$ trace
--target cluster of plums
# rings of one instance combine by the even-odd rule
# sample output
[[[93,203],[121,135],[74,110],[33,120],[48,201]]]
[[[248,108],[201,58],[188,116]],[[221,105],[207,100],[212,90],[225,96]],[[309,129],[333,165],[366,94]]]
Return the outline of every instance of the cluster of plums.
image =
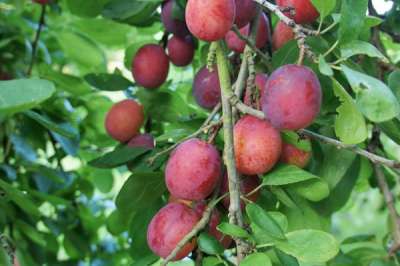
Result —
[[[297,130],[309,126],[319,113],[322,95],[320,84],[316,75],[307,67],[295,65],[285,65],[274,71],[269,77],[262,73],[256,75],[255,84],[259,91],[260,99],[260,107],[266,116],[265,120],[248,115],[241,117],[234,126],[234,144],[236,167],[241,176],[241,192],[245,196],[260,185],[259,175],[267,173],[280,161],[303,168],[308,164],[311,154],[281,140],[280,130]],[[173,34],[167,45],[167,54],[160,45],[148,44],[140,48],[133,59],[132,66],[133,76],[138,85],[150,89],[156,88],[165,82],[168,74],[170,61],[177,66],[189,65],[194,55],[194,46],[193,37],[209,42],[224,39],[230,49],[238,54],[243,52],[245,44],[231,29],[235,23],[243,35],[248,35],[250,28],[249,24],[256,14],[256,3],[251,0],[188,0],[185,13],[185,21],[174,19],[171,14],[175,0],[169,0],[163,2],[161,18],[166,30]],[[224,170],[220,153],[214,145],[197,138],[192,138],[180,144],[171,154],[165,169],[165,182],[170,195],[169,203],[155,215],[148,226],[147,239],[149,247],[159,256],[165,258],[172,252],[182,238],[189,233],[200,220],[205,209],[207,200],[220,182],[222,195],[228,192],[228,178]],[[107,114],[105,125],[108,134],[113,138],[132,147],[154,147],[154,140],[151,135],[139,133],[144,120],[143,107],[134,100],[125,100],[115,104]],[[200,106],[210,110],[220,102],[220,87],[218,74],[216,65],[212,71],[203,66],[196,75],[193,84],[193,95]],[[309,23],[317,19],[319,15],[309,0],[278,0],[277,4],[283,7],[293,7],[295,15],[288,13],[298,23]],[[276,26],[272,41],[274,49],[278,49],[294,37],[291,28],[280,22]],[[206,230],[226,247],[230,246],[232,240],[215,229],[221,220],[220,210],[214,209],[211,219]],[[269,22],[267,17],[262,13],[255,45],[261,49],[269,42]],[[196,238],[183,247],[174,259],[178,260],[188,255],[196,247]],[[248,196],[249,201],[256,201],[259,195],[258,191]],[[229,206],[229,197],[225,197],[222,203],[226,210]],[[244,102],[251,103],[250,95],[245,95]],[[242,208],[246,202],[241,202]]]

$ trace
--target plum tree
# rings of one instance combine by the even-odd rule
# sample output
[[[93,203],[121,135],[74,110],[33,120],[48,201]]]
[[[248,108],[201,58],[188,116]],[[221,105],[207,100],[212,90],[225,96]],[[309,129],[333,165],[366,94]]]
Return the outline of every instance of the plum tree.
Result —
[[[236,165],[238,171],[243,174],[248,175],[253,175],[266,173],[268,171],[274,166],[279,159],[281,154],[282,143],[280,133],[268,122],[249,115],[246,115],[239,120],[234,127],[234,145]]]
[[[296,23],[302,24],[315,22],[314,21],[320,16],[318,12],[312,3],[311,0],[277,0],[277,2],[276,2],[279,6],[284,8],[289,7],[293,8],[294,10],[295,15],[291,17],[291,12],[287,12],[286,14],[294,19]]]
[[[235,20],[234,23],[240,28],[244,27],[247,24],[253,19],[256,14],[257,9],[256,8],[257,6],[255,1],[251,0],[235,0],[236,12]]]
[[[260,17],[259,27],[257,32],[256,41],[256,48],[260,48],[264,47],[267,43],[269,38],[269,23],[268,19],[264,13]],[[238,53],[242,53],[243,52],[246,45],[245,41],[240,39],[234,31],[230,31],[226,34],[225,39],[228,47],[232,50]],[[250,33],[250,25],[248,22],[248,24],[240,29],[241,34],[247,37]]]
[[[193,82],[193,88],[192,92],[195,99],[198,104],[202,107],[208,109],[212,109],[220,102],[221,94],[219,78],[216,65],[211,72],[205,66],[199,70],[199,71],[196,75]]]
[[[217,210],[219,209],[214,209],[212,212],[209,223],[208,224],[208,228],[207,232],[218,240],[224,248],[228,248],[232,242],[232,238],[223,234],[219,231],[217,230],[217,226],[220,224],[221,220],[221,213]],[[203,202],[197,202],[194,207],[194,209],[199,216],[202,217],[204,212],[206,209],[207,205]]]
[[[174,36],[168,41],[167,48],[169,58],[172,63],[177,66],[185,66],[189,65],[192,61],[194,56],[194,53],[195,49],[193,40],[191,36],[187,35],[187,36],[183,38],[176,36]]]
[[[126,142],[130,140],[139,133],[139,130],[143,123],[144,119],[143,107],[134,100],[132,99],[128,99],[117,103],[113,105],[111,109],[107,113],[105,121],[105,127],[109,135],[116,140],[122,142]]]
[[[187,36],[190,33],[186,25],[185,21],[177,19],[172,17],[173,11],[173,6],[177,4],[175,0],[167,0],[163,5],[161,13],[161,19],[165,28],[168,32],[172,33],[177,36],[185,38],[183,37]]]
[[[284,22],[280,21],[279,21],[276,26],[274,30],[272,43],[274,48],[272,49],[277,50],[284,46],[285,44],[291,40],[293,40],[295,36],[291,27],[287,26]]]
[[[176,197],[187,200],[201,200],[207,198],[214,189],[221,174],[221,158],[216,148],[212,145],[199,139],[193,138],[181,143],[172,153],[167,163],[165,171],[165,176],[167,187],[170,193]]]
[[[169,70],[169,60],[164,50],[161,46],[154,44],[147,44],[140,48],[136,54],[133,60],[132,65],[132,71],[133,77],[138,85],[142,86],[146,88],[151,89],[157,88],[164,83],[167,78]]]
[[[152,219],[148,227],[147,236],[147,242],[152,251],[159,256],[165,258],[171,253],[182,238],[192,230],[200,218],[196,212],[187,206],[181,203],[169,203],[158,212]],[[197,242],[193,240],[183,247],[177,255],[174,260],[179,260],[187,256],[194,248]]]
[[[245,196],[254,190],[261,184],[261,180],[256,175],[254,176],[246,176],[240,179],[240,190],[242,195],[249,200],[253,202],[256,202],[260,195],[260,190],[255,191],[255,192],[248,196]],[[221,193],[222,195],[229,192],[228,178],[226,174],[225,173],[222,183],[221,189]],[[230,201],[229,195],[228,197],[223,198],[223,204],[226,209],[229,209]],[[242,211],[245,207],[245,203],[242,199],[240,203]]]
[[[234,0],[189,0],[186,7],[186,23],[191,33],[198,38],[202,40],[211,42],[212,41],[223,39],[225,35],[232,27],[235,19],[235,4]]]
[[[283,143],[282,150],[281,161],[285,163],[297,166],[301,168],[302,168],[306,167],[309,162],[311,158],[312,153],[298,148],[291,144],[287,143]]]
[[[130,147],[142,147],[152,149],[155,147],[154,141],[154,137],[150,134],[140,134],[134,137],[130,140],[129,141],[127,145]]]
[[[259,95],[262,95],[268,79],[268,75],[263,73],[257,73],[255,79],[255,85],[258,91]],[[246,92],[244,98],[244,103],[247,105],[251,105],[250,92],[252,91],[246,90]]]
[[[261,98],[262,109],[266,116],[273,126],[279,129],[292,130],[296,130],[307,127],[314,121],[320,110],[322,96],[321,87],[318,79],[314,72],[307,67],[294,65],[286,65],[279,68],[273,72],[268,80],[264,91]]]

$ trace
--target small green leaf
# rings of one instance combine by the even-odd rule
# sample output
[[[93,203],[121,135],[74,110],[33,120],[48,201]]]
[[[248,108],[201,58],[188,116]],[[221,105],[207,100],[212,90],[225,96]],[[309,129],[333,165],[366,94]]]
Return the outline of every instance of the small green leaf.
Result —
[[[278,166],[275,170],[269,173],[262,177],[263,179],[263,184],[265,185],[278,186],[291,184],[295,183],[302,182],[312,179],[321,179],[313,174],[308,172],[293,165],[287,165],[283,164]]]
[[[223,222],[217,226],[217,229],[221,232],[226,235],[229,235],[233,237],[244,238],[251,238],[248,232],[242,228],[236,225],[231,224],[229,223]]]
[[[313,5],[314,5],[319,12],[322,19],[329,15],[335,8],[336,6],[336,0],[312,0]]]
[[[2,180],[0,180],[0,187],[13,202],[21,208],[21,209],[35,217],[40,217],[41,215],[40,210],[39,212],[38,207],[27,194],[22,192],[16,188],[7,183]]]
[[[276,241],[276,247],[286,253],[295,257],[300,261],[306,263],[323,263],[328,261],[337,255],[339,251],[339,244],[335,238],[332,235],[322,231],[316,230],[298,230],[286,234],[287,241]]]
[[[16,227],[27,236],[34,242],[39,245],[43,247],[46,247],[47,242],[46,241],[44,235],[37,230],[36,228],[27,223],[20,220],[16,220],[15,223]]]
[[[400,105],[396,98],[388,86],[381,81],[370,76],[351,69],[345,65],[341,65],[343,72],[347,78],[353,90],[356,94],[356,102],[362,113],[370,120],[374,122],[382,122],[387,121],[397,116],[400,112]]]
[[[342,0],[341,13],[340,11],[341,17],[339,29],[339,40],[342,45],[358,38],[364,24],[364,20],[367,14],[368,0]]]
[[[292,145],[299,149],[307,152],[311,152],[312,150],[312,148],[311,143],[309,139],[302,139],[296,132],[290,131],[282,131],[281,134],[281,136],[284,142]]]
[[[388,60],[376,47],[371,44],[370,43],[358,40],[354,40],[341,46],[340,50],[341,52],[341,56],[343,59],[347,59],[355,55],[368,55],[369,57],[373,57],[382,59],[383,61],[388,62]]]
[[[388,78],[388,82],[389,86],[396,96],[399,101],[400,101],[400,70],[395,70],[390,74]]]
[[[279,239],[285,239],[285,237],[284,233],[282,229],[279,225],[266,211],[256,204],[252,203],[246,205],[246,212],[250,219],[252,223],[256,224],[256,225],[266,233],[270,235],[271,237]]]
[[[264,253],[256,252],[257,253],[253,253],[247,256],[241,261],[240,266],[256,266],[254,265],[261,266],[272,266],[272,263],[268,255]]]
[[[8,114],[25,111],[30,109],[38,105],[52,96],[55,91],[54,84],[46,80],[36,79],[17,79],[19,80],[0,81],[0,112]]]
[[[148,151],[150,150],[147,148],[138,147],[134,148],[126,146],[125,146],[121,148],[117,148],[113,151],[108,153],[96,159],[89,162],[89,165],[99,168],[112,168],[120,166],[142,155]]]
[[[320,54],[319,61],[319,71],[323,74],[327,76],[333,76],[333,74],[334,74],[332,69],[326,61],[322,54],[321,56]]]
[[[0,245],[0,265],[5,266],[12,266],[10,260],[10,258],[4,249],[2,245]]]
[[[129,215],[137,211],[145,209],[153,204],[164,192],[166,188],[165,187],[164,175],[160,172],[134,172],[125,183],[119,193],[116,199],[116,204],[118,209],[124,216]]]
[[[209,257],[205,257],[202,262],[202,266],[224,266],[223,262],[216,257],[208,256]]]
[[[337,108],[338,115],[336,116],[335,125],[335,134],[339,137],[341,141],[347,144],[357,144],[362,142],[368,137],[368,133],[365,120],[363,116],[356,106],[356,104],[352,98],[342,86],[333,78],[333,87],[335,95],[338,97],[342,104]]]
[[[49,118],[36,112],[32,111],[27,111],[23,113],[30,118],[34,120],[46,128],[50,130],[68,138],[76,138],[79,133],[76,129],[69,125],[63,124],[57,124],[49,119]]]
[[[220,254],[224,252],[224,248],[222,246],[219,241],[212,236],[206,233],[201,233],[197,240],[198,248],[199,246],[200,250],[207,254],[212,255]]]
[[[119,91],[129,89],[127,88],[131,87],[135,85],[130,81],[125,78],[121,75],[115,74],[102,73],[96,74],[92,73],[94,74],[89,74],[84,77],[85,80],[91,85],[96,88],[100,90],[107,91]]]

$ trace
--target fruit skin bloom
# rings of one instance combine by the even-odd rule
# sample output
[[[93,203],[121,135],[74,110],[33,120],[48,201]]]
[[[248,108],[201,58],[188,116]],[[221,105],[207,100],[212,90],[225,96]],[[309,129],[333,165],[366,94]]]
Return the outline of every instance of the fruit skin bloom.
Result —
[[[246,115],[239,120],[234,127],[234,144],[236,164],[237,169],[241,174],[250,175],[264,174],[270,170],[276,163],[280,159],[282,144],[280,133],[268,121],[260,119],[250,115]]]
[[[322,93],[320,84],[318,79],[314,72],[307,67],[295,65],[286,65],[279,68],[273,72],[268,80],[264,91],[261,98],[261,102],[262,110],[267,118],[275,128],[282,130],[298,130],[307,127],[312,124],[319,113],[322,100]]]
[[[230,30],[233,25],[235,17],[235,4],[233,0],[189,0],[186,7],[186,23],[191,33],[199,39],[210,42],[219,40],[224,38],[225,34]]]
[[[221,175],[221,159],[218,152],[214,146],[196,138],[192,138],[182,143],[174,150],[169,159],[165,171],[165,176],[167,188],[172,195],[178,198],[186,200],[203,200],[211,194],[215,187]]]
[[[148,226],[147,237],[147,241],[150,248],[154,253],[163,258],[166,258],[174,249],[179,242],[190,232],[200,219],[199,215],[192,209],[181,203],[169,203],[158,212],[153,218]],[[196,244],[196,240],[186,243],[174,259],[174,261],[179,260],[187,256],[194,248]]]

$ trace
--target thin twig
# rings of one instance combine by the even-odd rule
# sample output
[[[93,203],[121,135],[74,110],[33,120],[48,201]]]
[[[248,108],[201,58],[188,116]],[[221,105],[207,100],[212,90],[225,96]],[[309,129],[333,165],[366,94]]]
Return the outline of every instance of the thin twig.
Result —
[[[40,40],[40,36],[45,22],[45,18],[46,10],[47,5],[41,5],[41,13],[39,21],[39,24],[36,33],[35,38],[32,44],[32,48],[31,59],[29,67],[27,71],[27,76],[29,77],[31,74],[33,67],[35,63],[36,58],[36,54],[39,40]]]

